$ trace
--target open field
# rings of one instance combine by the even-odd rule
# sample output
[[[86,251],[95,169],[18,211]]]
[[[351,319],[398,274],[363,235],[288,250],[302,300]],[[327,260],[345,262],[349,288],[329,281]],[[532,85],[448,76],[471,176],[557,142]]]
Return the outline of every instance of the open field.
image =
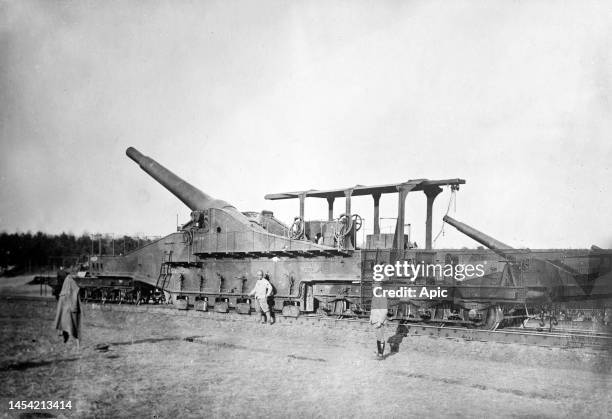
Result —
[[[414,417],[418,416],[439,417],[612,417],[612,358],[609,352],[590,350],[568,350],[414,337],[404,339],[398,353],[379,361],[374,357],[375,343],[369,333],[314,327],[299,327],[291,324],[259,325],[253,316],[242,321],[228,321],[159,313],[132,313],[86,308],[80,352],[71,339],[66,345],[52,328],[55,300],[10,300],[0,299],[1,358],[0,363],[0,412],[7,417],[31,412],[8,410],[10,400],[72,400],[72,410],[43,411],[55,415],[77,416],[240,417],[248,416],[289,417]],[[109,344],[109,351],[101,352],[94,348],[99,343]]]
[[[23,276],[9,277],[0,277],[0,295],[13,295],[37,297],[43,296],[50,297],[52,296],[53,289],[47,285],[32,285],[28,284],[34,279],[34,275],[21,275]]]

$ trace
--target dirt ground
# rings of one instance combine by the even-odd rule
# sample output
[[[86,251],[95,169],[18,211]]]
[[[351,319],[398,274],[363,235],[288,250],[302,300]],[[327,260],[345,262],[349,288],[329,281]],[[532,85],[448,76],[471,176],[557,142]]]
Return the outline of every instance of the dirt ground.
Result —
[[[612,359],[609,352],[592,350],[569,350],[415,337],[404,338],[399,353],[376,361],[374,336],[363,332],[285,324],[259,325],[253,315],[244,322],[153,313],[116,312],[86,307],[80,351],[72,340],[65,345],[52,327],[56,301],[29,301],[0,299],[0,413],[9,417],[39,417],[43,415],[91,417],[402,417],[612,417]],[[45,400],[72,401],[72,410],[9,410],[9,400]],[[109,344],[109,351],[101,352],[94,348],[99,343]]]

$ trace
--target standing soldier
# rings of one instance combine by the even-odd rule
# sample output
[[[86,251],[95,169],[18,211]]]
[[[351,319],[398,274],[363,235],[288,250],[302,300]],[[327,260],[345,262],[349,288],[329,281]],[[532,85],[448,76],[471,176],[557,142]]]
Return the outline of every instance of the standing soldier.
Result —
[[[55,328],[61,332],[65,343],[71,336],[76,339],[77,347],[79,349],[80,330],[81,316],[82,310],[79,295],[79,288],[72,275],[67,275],[63,283],[59,296],[55,320]]]
[[[254,289],[249,293],[249,296],[255,296],[257,303],[257,308],[261,315],[261,323],[264,324],[266,323],[266,315],[268,318],[269,324],[273,324],[273,319],[270,314],[270,310],[268,302],[268,298],[271,296],[273,288],[271,284],[268,280],[264,275],[263,271],[257,270],[258,280],[255,285]]]
[[[377,355],[378,359],[384,359],[385,340],[384,337],[384,326],[387,320],[388,306],[387,298],[382,293],[382,284],[378,278],[374,284],[373,289],[372,287],[373,292],[370,315],[370,324],[374,327],[377,344]],[[378,292],[374,292],[376,288],[380,288]],[[376,294],[383,295],[377,298]]]

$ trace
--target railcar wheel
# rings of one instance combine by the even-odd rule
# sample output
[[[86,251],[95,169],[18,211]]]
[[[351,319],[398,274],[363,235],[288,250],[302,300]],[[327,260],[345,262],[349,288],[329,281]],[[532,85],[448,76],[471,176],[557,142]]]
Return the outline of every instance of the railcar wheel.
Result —
[[[316,311],[316,315],[327,317],[330,314],[327,311],[322,308],[318,307]]]
[[[503,320],[504,316],[503,315],[503,311],[499,305],[495,305],[488,308],[486,312],[486,319],[484,324],[482,328],[490,330],[496,330],[499,325]]]

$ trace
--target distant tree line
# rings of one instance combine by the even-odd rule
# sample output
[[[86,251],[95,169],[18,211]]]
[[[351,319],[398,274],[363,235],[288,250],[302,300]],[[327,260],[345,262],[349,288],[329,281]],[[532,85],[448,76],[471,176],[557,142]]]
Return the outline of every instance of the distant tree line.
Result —
[[[51,235],[40,232],[34,233],[11,233],[1,232],[0,237],[0,274],[10,269],[10,273],[17,274],[26,271],[57,268],[61,265],[69,265],[92,254],[97,255],[118,255],[130,252],[156,239],[149,237],[135,237],[126,235],[117,237],[108,234],[94,235],[85,233],[79,236],[63,233],[59,235]]]

